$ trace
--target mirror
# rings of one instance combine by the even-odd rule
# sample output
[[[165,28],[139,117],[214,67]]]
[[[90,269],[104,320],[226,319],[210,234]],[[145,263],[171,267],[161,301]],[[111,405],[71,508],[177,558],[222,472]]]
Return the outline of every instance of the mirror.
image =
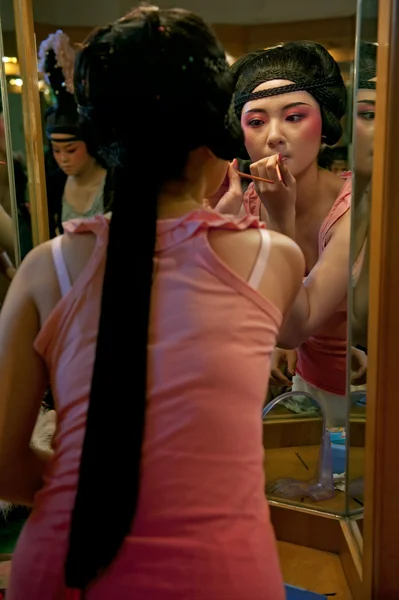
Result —
[[[366,357],[360,349],[353,349],[349,362],[347,323],[350,284],[349,277],[349,234],[345,239],[347,250],[342,265],[342,296],[339,304],[326,310],[318,328],[302,342],[296,352],[278,351],[280,358],[274,361],[273,384],[283,380],[278,368],[284,365],[285,385],[271,385],[263,414],[264,422],[265,470],[267,478],[267,496],[272,502],[306,510],[342,515],[347,515],[346,475],[348,420],[348,414],[358,414],[358,392],[364,380],[366,368]],[[320,33],[313,31],[313,36],[305,35],[303,30],[293,38],[294,23],[279,25],[279,42],[289,42],[293,40],[310,39],[323,45],[323,52],[330,50],[329,77],[340,71],[348,96],[346,108],[339,116],[343,132],[337,137],[330,139],[323,128],[316,158],[319,168],[311,189],[318,189],[317,195],[310,192],[304,174],[299,169],[295,175],[297,183],[295,239],[305,253],[307,285],[311,285],[313,269],[344,220],[350,225],[351,168],[353,93],[355,35],[349,36],[345,41],[327,42]],[[290,131],[283,130],[287,150],[295,148]],[[323,298],[320,293],[315,305],[323,306]],[[287,161],[287,165],[296,170],[295,160]],[[302,153],[306,152],[306,142],[303,138]],[[247,146],[251,158],[259,160]],[[333,95],[340,92],[331,88],[328,92]],[[354,500],[351,510],[359,506]],[[300,51],[299,43],[292,52]],[[295,74],[286,79],[295,81]]]
[[[10,43],[12,35],[10,29],[13,23],[12,2],[9,0],[7,10],[3,12],[4,2],[2,6],[0,36],[1,71],[0,144],[0,245],[10,260],[9,264],[3,252],[1,261],[3,274],[0,285],[0,303],[2,303],[9,284],[9,279],[13,276],[14,270],[32,247],[32,235],[25,146],[21,97],[21,81],[19,66],[15,52],[15,47]]]
[[[365,362],[367,346],[367,332],[363,326],[366,300],[363,286],[367,284],[367,233],[370,192],[372,145],[372,87],[361,88],[364,75],[362,69],[363,45],[358,43],[355,51],[356,6],[354,1],[336,2],[333,7],[305,0],[299,4],[294,0],[281,6],[264,4],[261,15],[257,1],[233,9],[231,5],[199,8],[202,15],[211,22],[225,47],[231,63],[252,50],[305,39],[320,43],[328,53],[332,71],[337,64],[348,93],[347,105],[335,98],[337,81],[330,92],[340,106],[334,118],[334,108],[329,108],[335,129],[340,120],[343,132],[330,138],[324,129],[314,144],[311,129],[299,139],[301,150],[312,137],[312,161],[320,167],[310,185],[297,171],[297,216],[295,238],[305,254],[308,281],[313,269],[342,219],[348,218],[351,179],[347,171],[354,170],[352,252],[353,264],[345,264],[346,289],[341,301],[325,318],[320,328],[300,344],[299,361],[297,351],[282,351],[275,367],[273,383],[265,400],[263,427],[268,498],[274,503],[337,516],[356,515],[362,511],[362,490],[354,487],[363,474],[365,411]],[[91,209],[101,212],[108,210],[108,192],[112,190],[112,174],[106,173],[99,157],[93,156],[86,141],[75,135],[77,111],[61,114],[70,118],[65,131],[57,130],[56,112],[48,113],[64,97],[66,106],[72,97],[64,86],[54,91],[48,78],[49,65],[43,64],[39,89],[46,163],[47,202],[45,208],[49,217],[51,237],[62,231],[62,220],[73,216],[94,214]],[[61,27],[70,39],[72,49],[90,33],[94,24],[91,11],[82,11],[82,4],[72,0],[64,9],[58,1],[50,6],[38,2],[33,8],[37,48]],[[23,107],[19,91],[25,84],[19,73],[13,19],[10,20],[5,36],[3,90],[7,89],[11,141],[6,148],[24,151]],[[76,178],[83,174],[96,189],[87,204],[73,205]],[[360,40],[376,41],[361,1]],[[78,149],[84,157],[82,170],[77,173],[66,155]],[[108,5],[95,15],[98,23],[110,21],[119,16]],[[247,150],[251,160],[241,157],[240,170],[249,175],[249,163],[255,161],[256,152],[252,153],[247,139]],[[322,116],[317,105],[315,86],[312,107],[313,115]],[[352,273],[356,264],[360,264],[360,276],[353,281]],[[181,1],[179,5],[196,10],[195,2]],[[286,168],[296,168],[287,150]],[[293,114],[292,123],[306,119],[303,114]],[[347,315],[351,313],[349,345]],[[18,228],[20,239],[23,227],[18,218]],[[8,14],[12,14],[12,2],[8,1]],[[248,191],[248,182],[243,181],[243,191]],[[131,6],[120,7],[120,15]],[[41,47],[44,60],[48,49]],[[20,241],[21,255],[25,252]]]
[[[13,5],[12,0],[3,0],[1,5],[0,22],[0,57],[1,61],[0,84],[1,95],[0,100],[0,301],[0,310],[12,278],[20,262],[33,247],[32,235],[31,202],[28,183],[26,151],[21,89],[22,85],[21,71],[17,56]],[[0,500],[0,560],[10,554],[15,546],[15,542],[28,514],[28,509],[19,507],[11,507]],[[3,563],[0,561],[0,591],[2,587]]]
[[[359,3],[355,76],[355,88],[353,112],[353,144],[354,184],[352,218],[352,243],[351,254],[352,270],[351,317],[349,334],[352,339],[352,344],[367,354],[368,282],[369,251],[368,244],[370,211],[372,198],[371,193],[374,147],[377,74],[378,34],[378,0],[364,0]],[[365,431],[359,436],[359,421],[364,420],[366,413],[367,385],[364,385],[359,396],[356,413],[352,413],[350,420],[350,448],[348,466],[348,512],[361,514],[361,507],[364,500],[363,492]],[[356,510],[350,500],[354,499],[360,505]]]

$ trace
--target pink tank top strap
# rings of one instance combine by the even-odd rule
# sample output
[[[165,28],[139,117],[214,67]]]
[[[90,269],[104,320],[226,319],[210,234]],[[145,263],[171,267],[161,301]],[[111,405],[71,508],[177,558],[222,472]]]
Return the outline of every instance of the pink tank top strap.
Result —
[[[322,225],[319,232],[319,255],[324,250],[326,243],[327,235],[333,225],[350,209],[351,203],[352,181],[352,173],[346,172],[341,176],[344,181],[343,185],[337,198]],[[261,202],[256,192],[254,184],[251,182],[243,196],[243,204],[246,214],[261,217]]]
[[[86,280],[90,279],[92,275],[96,270],[98,265],[102,260],[108,242],[109,224],[109,219],[102,215],[97,215],[91,218],[76,219],[63,223],[64,232],[68,235],[72,234],[93,233],[96,237],[96,243],[92,254],[86,266],[73,285],[71,284],[68,272],[62,252],[62,237],[60,236],[54,240],[52,245],[53,257],[62,295],[64,296],[73,288],[77,287],[80,289]]]
[[[319,233],[319,254],[321,254],[326,245],[328,233],[333,226],[350,208],[351,204],[352,182],[352,178],[351,173],[347,172],[342,175],[342,177],[345,181],[336,200],[333,205],[329,213],[322,224]]]
[[[85,233],[94,233],[96,237],[96,243],[92,253],[86,265],[72,285],[62,251],[62,235],[54,239],[51,246],[55,269],[62,297],[52,310],[47,320],[42,326],[40,331],[34,342],[35,350],[43,356],[47,348],[54,340],[53,333],[67,313],[78,309],[76,303],[71,302],[72,299],[84,295],[94,280],[105,260],[108,241],[109,220],[102,215],[97,215],[93,218],[73,220],[63,224],[65,235]],[[103,285],[101,279],[99,285]]]
[[[61,296],[65,296],[71,288],[71,283],[66,264],[64,258],[62,250],[62,236],[58,236],[52,240],[52,254],[55,268],[61,293]]]

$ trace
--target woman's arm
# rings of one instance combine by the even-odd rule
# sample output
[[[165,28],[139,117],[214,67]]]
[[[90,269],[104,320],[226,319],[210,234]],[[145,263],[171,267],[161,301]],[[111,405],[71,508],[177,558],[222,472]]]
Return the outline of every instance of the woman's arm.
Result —
[[[34,351],[33,344],[40,328],[40,321],[32,291],[33,283],[37,278],[41,262],[40,257],[41,248],[39,247],[27,256],[18,271],[10,287],[0,314],[0,372],[1,390],[0,413],[0,497],[15,504],[32,505],[35,493],[41,488],[45,465],[52,453],[33,449],[30,444],[32,435],[48,380],[46,367],[39,355]]]
[[[352,303],[352,327],[353,343],[367,347],[368,323],[369,293],[369,265],[370,257],[369,230],[371,203],[371,191],[372,185],[371,182],[363,193],[359,192],[355,195],[356,206],[353,218],[353,237],[354,255],[356,259],[354,267],[353,280],[354,285]]]
[[[0,204],[0,246],[3,247],[13,261],[15,254],[15,249],[14,244],[15,240],[14,229],[13,223],[11,218]]]
[[[350,277],[350,210],[337,223],[331,235],[330,241],[313,269],[303,283],[281,332],[278,342],[278,346],[284,348],[296,348],[313,335],[334,312],[346,298],[348,293]]]
[[[367,347],[368,343],[368,325],[369,303],[369,244],[366,242],[364,261],[360,267],[360,274],[353,291],[352,308],[352,329],[353,343]]]

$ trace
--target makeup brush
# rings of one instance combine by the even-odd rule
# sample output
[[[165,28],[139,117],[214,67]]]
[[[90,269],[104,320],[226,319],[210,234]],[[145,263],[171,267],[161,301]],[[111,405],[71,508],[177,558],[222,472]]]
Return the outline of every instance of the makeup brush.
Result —
[[[274,181],[264,178],[248,174],[243,173],[239,171],[237,171],[238,175],[243,178],[259,181],[271,184],[275,183]],[[278,179],[280,183],[284,181],[283,180],[279,163],[282,159],[280,153],[278,156],[278,161],[275,166],[276,171]]]
[[[275,183],[274,181],[260,177],[251,175],[237,171],[238,175],[243,178],[253,180],[259,181],[272,184]]]

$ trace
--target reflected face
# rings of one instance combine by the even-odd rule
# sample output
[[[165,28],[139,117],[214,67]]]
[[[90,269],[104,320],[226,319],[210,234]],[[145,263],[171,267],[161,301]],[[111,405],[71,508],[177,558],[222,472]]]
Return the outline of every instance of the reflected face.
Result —
[[[372,172],[374,143],[375,115],[375,110],[376,90],[369,90],[359,89],[357,96],[356,136],[355,159],[355,164],[356,172],[368,177],[371,177]]]
[[[317,159],[321,144],[322,122],[319,104],[310,94],[304,91],[300,91],[291,93],[268,97],[248,102],[243,108],[241,122],[245,137],[245,145],[251,160],[255,162],[278,153],[282,154],[291,173],[296,177],[302,173],[313,164],[317,164]],[[259,85],[254,91],[260,91],[292,84],[292,81],[284,80],[273,80]]]
[[[78,140],[71,140],[71,136],[60,134],[55,134],[51,136],[51,144],[54,157],[58,165],[64,172],[67,176],[80,176],[85,170],[94,160],[88,152],[85,142]]]

